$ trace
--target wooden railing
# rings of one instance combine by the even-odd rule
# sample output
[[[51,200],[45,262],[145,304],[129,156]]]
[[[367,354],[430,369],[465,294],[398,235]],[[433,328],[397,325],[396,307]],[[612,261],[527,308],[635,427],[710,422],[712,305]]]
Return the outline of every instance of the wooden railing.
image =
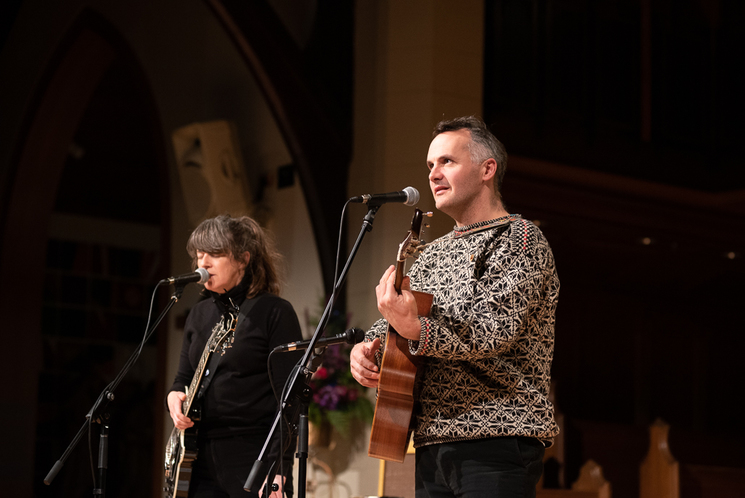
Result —
[[[682,464],[675,459],[669,447],[669,434],[670,426],[661,420],[657,420],[650,427],[650,438],[649,451],[640,468],[640,498],[740,498],[745,496],[745,469],[710,465]]]
[[[611,484],[604,478],[601,466],[592,460],[588,460],[581,468],[579,477],[572,485],[571,489],[538,489],[536,493],[536,498],[611,498]]]
[[[679,484],[680,480],[680,471],[679,464],[671,454],[668,443],[669,426],[659,419],[650,426],[650,441],[649,450],[640,468],[640,498],[680,498]]]

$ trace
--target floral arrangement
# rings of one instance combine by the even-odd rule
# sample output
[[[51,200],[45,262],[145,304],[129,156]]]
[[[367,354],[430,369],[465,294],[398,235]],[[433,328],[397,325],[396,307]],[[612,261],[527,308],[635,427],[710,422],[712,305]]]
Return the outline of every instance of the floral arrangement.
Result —
[[[318,427],[331,426],[344,436],[349,438],[354,422],[360,422],[371,423],[375,408],[366,395],[367,388],[360,385],[353,377],[350,370],[349,354],[352,346],[345,344],[338,344],[326,347],[322,365],[318,368],[311,379],[312,398],[309,408],[309,421]],[[347,318],[333,313],[326,328],[326,336],[343,333]],[[312,323],[318,320],[308,320]]]
[[[373,407],[371,402],[365,395],[364,388],[352,377],[349,366],[349,353],[351,349],[349,345],[333,345],[326,348],[323,365],[317,369],[310,382],[313,394],[311,403],[309,407],[309,422],[321,426],[327,422],[344,436],[349,436],[354,421],[370,422],[373,417]]]

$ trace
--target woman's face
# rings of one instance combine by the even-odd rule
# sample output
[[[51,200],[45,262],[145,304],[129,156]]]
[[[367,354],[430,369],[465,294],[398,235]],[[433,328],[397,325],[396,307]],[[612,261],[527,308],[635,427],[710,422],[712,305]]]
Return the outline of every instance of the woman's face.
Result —
[[[201,251],[197,251],[197,263],[198,267],[206,269],[209,274],[209,278],[204,285],[206,289],[218,293],[225,293],[240,283],[244,275],[246,267],[250,257],[248,252],[244,253],[244,261],[238,261],[231,255],[212,255]]]

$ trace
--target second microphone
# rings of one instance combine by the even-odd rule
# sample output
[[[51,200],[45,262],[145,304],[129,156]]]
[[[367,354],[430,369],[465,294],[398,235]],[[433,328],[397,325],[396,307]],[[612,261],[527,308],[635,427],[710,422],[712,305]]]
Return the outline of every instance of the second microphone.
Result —
[[[364,330],[357,328],[352,328],[336,336],[319,338],[316,342],[315,347],[320,348],[335,344],[347,343],[348,344],[356,344],[363,341],[365,335]],[[304,340],[281,345],[274,348],[273,352],[283,352],[307,349],[310,346],[311,340]]]

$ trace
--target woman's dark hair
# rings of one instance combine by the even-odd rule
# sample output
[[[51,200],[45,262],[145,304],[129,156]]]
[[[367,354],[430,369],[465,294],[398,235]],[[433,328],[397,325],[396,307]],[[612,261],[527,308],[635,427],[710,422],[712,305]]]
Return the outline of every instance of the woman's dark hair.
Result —
[[[234,218],[228,215],[222,215],[202,221],[191,234],[186,247],[195,269],[197,265],[197,252],[201,252],[216,256],[231,256],[238,261],[243,261],[245,252],[249,253],[249,260],[245,272],[244,279],[250,279],[247,295],[248,299],[263,292],[278,295],[281,289],[280,279],[275,265],[280,261],[281,257],[275,248],[269,236],[256,221],[246,216]]]

